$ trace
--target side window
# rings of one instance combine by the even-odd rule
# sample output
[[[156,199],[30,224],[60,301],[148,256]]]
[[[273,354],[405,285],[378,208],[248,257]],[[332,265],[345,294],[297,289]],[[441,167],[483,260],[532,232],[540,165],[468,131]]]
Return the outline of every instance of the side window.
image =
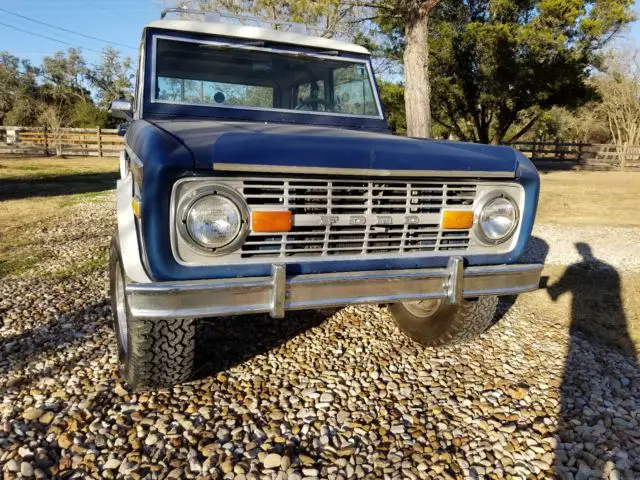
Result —
[[[372,88],[365,65],[352,65],[344,67],[338,68],[333,71],[335,111],[340,113],[366,115],[378,115]]]

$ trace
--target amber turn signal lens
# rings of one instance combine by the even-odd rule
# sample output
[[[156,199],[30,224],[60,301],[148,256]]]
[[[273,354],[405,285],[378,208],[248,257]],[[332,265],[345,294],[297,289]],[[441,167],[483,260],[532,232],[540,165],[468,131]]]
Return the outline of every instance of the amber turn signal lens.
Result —
[[[464,211],[446,210],[442,212],[441,228],[446,229],[467,229],[472,227],[473,223],[473,216],[474,216],[472,211]]]
[[[283,232],[290,231],[292,226],[292,215],[290,211],[254,211],[252,214],[251,230],[255,232]]]
[[[132,201],[132,209],[134,213],[134,215],[138,218],[140,218],[141,201],[136,198],[133,198]]]

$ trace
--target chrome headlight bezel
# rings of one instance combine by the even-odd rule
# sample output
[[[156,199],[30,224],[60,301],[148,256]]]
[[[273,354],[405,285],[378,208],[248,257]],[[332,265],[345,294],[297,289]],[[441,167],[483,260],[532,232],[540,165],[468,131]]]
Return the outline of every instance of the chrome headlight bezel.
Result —
[[[249,210],[243,197],[235,190],[227,186],[211,183],[196,188],[187,195],[180,199],[176,211],[176,226],[179,234],[186,243],[201,254],[212,256],[218,256],[225,255],[238,249],[244,243],[249,232]],[[197,202],[205,197],[217,195],[230,202],[239,212],[241,221],[240,227],[234,238],[228,243],[220,247],[215,248],[206,246],[194,239],[189,230],[187,224],[187,217],[192,208]]]
[[[488,194],[479,200],[474,210],[474,224],[473,229],[476,236],[480,241],[486,245],[500,245],[511,239],[518,228],[520,221],[520,210],[517,201],[508,194],[502,191],[496,191]],[[505,235],[497,239],[489,238],[482,227],[481,216],[485,208],[492,202],[501,198],[506,200],[513,206],[515,215],[513,223]]]

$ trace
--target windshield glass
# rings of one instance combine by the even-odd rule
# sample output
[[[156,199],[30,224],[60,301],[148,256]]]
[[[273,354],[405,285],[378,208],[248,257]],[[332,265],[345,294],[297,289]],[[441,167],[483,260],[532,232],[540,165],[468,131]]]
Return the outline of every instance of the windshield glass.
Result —
[[[154,102],[180,103],[231,108],[242,108],[292,111],[300,113],[313,113],[376,117],[380,115],[367,63],[354,60],[343,60],[338,57],[318,57],[293,52],[239,48],[226,44],[206,44],[157,38]]]

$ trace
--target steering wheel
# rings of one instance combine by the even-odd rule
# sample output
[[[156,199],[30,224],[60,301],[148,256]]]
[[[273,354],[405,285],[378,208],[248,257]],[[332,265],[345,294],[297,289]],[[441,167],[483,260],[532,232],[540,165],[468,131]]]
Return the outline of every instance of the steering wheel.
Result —
[[[301,110],[305,107],[311,107],[312,110],[316,111],[319,104],[326,108],[326,103],[324,99],[320,98],[309,97],[305,99],[300,99],[294,109],[297,110]]]

